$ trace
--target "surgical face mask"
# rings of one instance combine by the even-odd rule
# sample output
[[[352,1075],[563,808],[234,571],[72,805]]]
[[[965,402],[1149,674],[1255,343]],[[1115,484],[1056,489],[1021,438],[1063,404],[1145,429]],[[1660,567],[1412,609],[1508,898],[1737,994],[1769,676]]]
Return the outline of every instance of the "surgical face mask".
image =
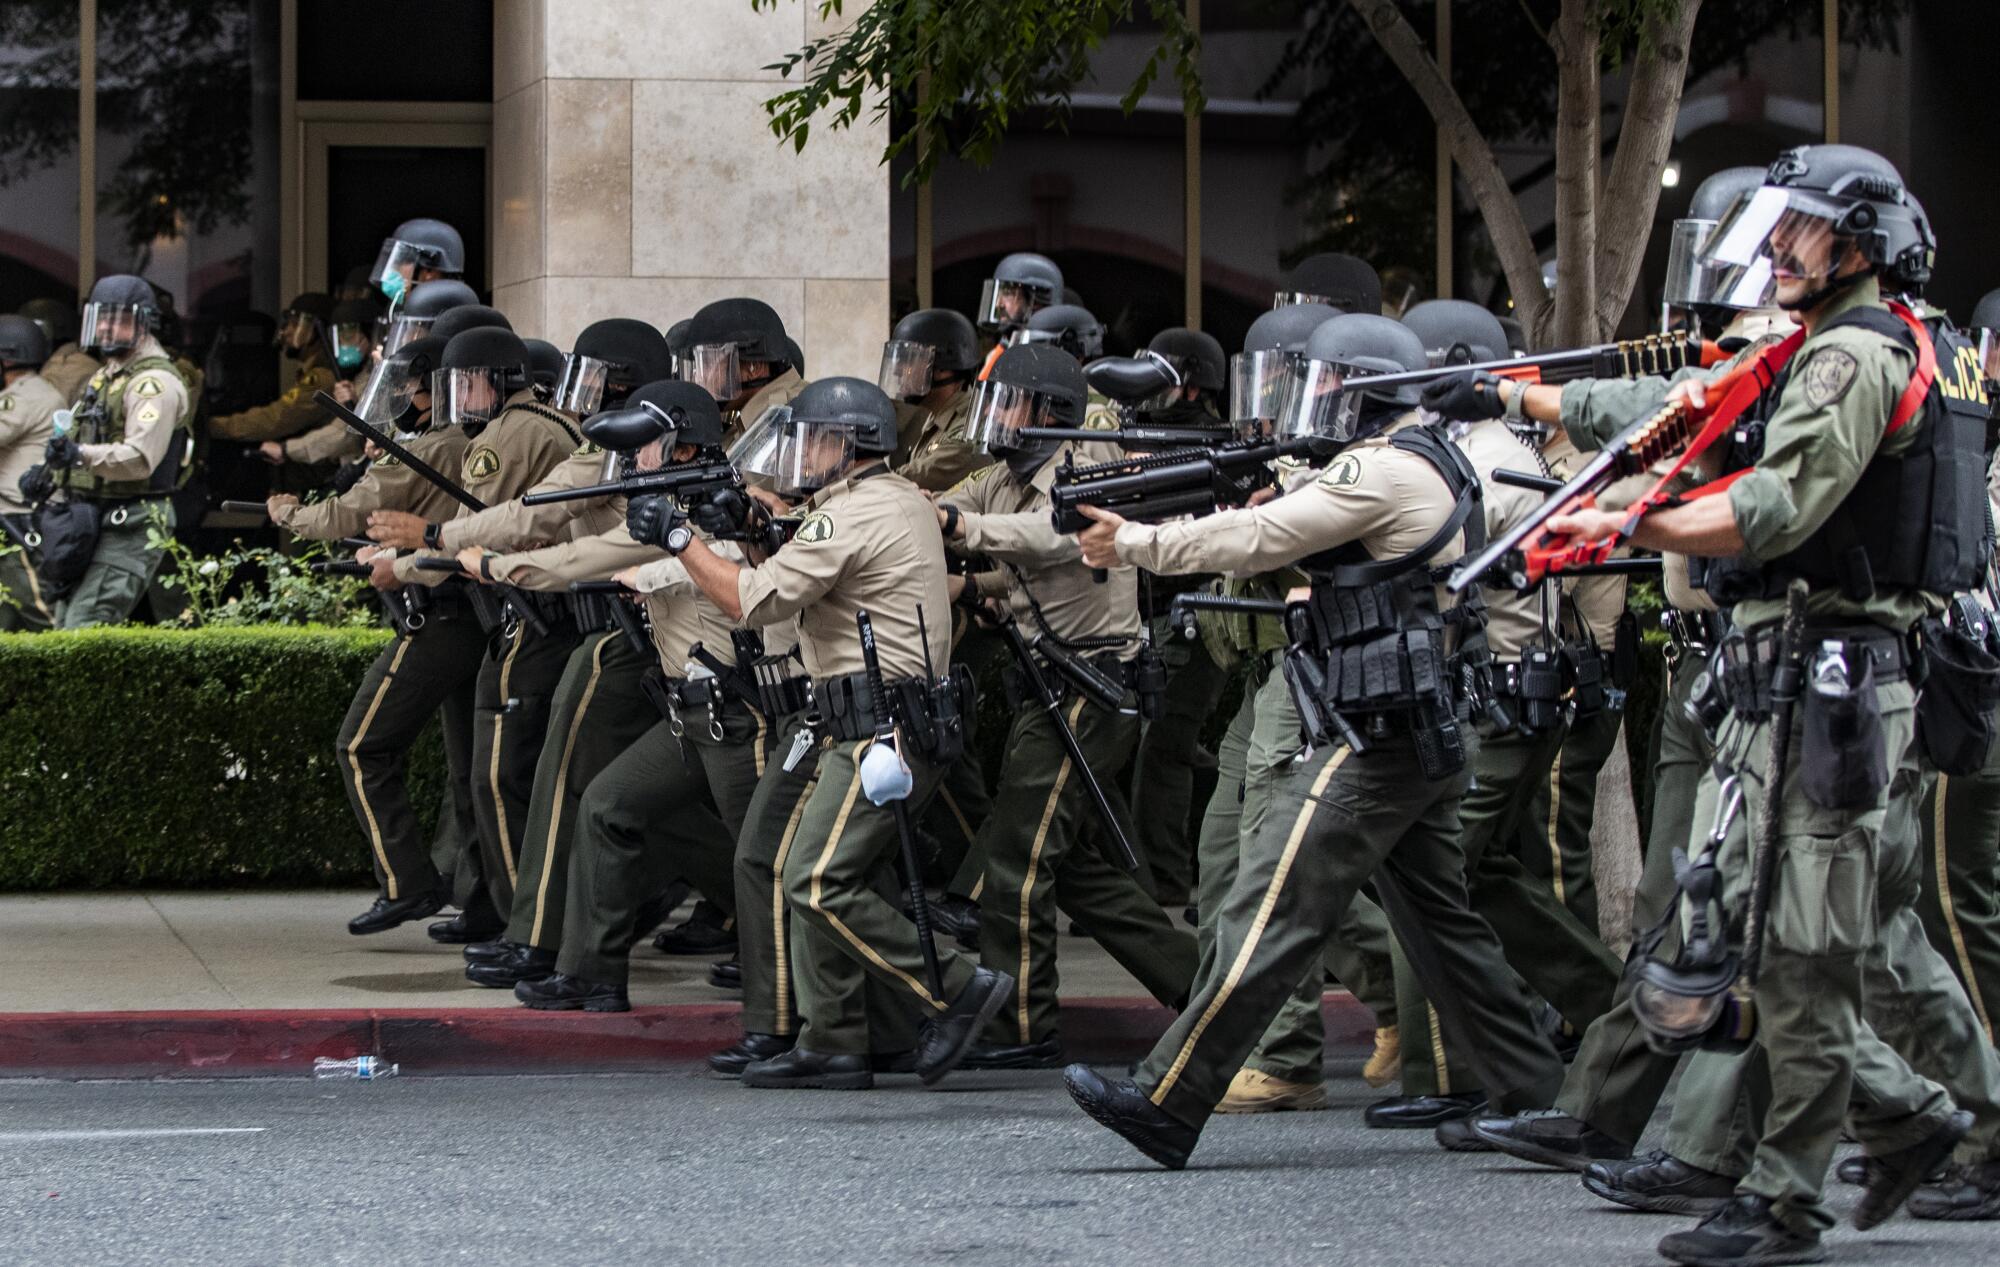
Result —
[[[377,285],[381,289],[392,305],[398,302],[408,287],[408,281],[400,271],[390,271],[376,279]]]

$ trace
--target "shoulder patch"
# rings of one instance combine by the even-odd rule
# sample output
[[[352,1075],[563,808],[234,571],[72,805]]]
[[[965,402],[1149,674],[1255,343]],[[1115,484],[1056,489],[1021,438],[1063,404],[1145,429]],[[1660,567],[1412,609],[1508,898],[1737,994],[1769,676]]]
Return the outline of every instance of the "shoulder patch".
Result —
[[[1807,401],[1814,409],[1823,409],[1841,400],[1854,382],[1858,367],[1855,357],[1841,348],[1822,348],[1814,353],[1803,368],[1802,377]]]
[[[832,516],[826,512],[820,511],[807,516],[801,523],[794,537],[795,540],[807,544],[813,544],[829,540],[834,534],[835,525]]]
[[[1339,457],[1318,480],[1321,486],[1332,489],[1352,486],[1359,483],[1361,476],[1361,467],[1358,457],[1353,454],[1346,454]]]
[[[156,422],[160,415],[159,406],[155,403],[149,403],[142,406],[135,411],[134,418],[135,422],[144,423]]]
[[[497,452],[489,447],[482,446],[471,453],[466,460],[465,473],[468,478],[475,480],[482,480],[490,478],[499,473],[501,464]]]
[[[132,385],[130,393],[136,397],[150,397],[157,396],[161,390],[158,380],[154,378],[149,377],[141,379]]]

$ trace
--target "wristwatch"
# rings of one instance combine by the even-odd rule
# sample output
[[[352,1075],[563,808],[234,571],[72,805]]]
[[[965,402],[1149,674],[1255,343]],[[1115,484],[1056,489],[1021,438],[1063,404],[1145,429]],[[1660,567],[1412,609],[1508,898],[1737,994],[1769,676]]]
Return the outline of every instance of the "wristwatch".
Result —
[[[441,548],[441,523],[427,523],[423,529],[422,542],[425,547],[433,550]]]
[[[684,519],[670,526],[665,535],[665,547],[670,554],[676,556],[683,552],[692,541],[693,531],[689,523]]]

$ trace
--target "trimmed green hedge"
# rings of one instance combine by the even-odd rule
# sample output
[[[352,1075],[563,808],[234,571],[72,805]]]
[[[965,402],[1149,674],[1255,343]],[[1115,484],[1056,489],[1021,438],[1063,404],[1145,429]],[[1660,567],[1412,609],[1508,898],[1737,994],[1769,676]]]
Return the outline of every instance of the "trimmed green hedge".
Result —
[[[368,861],[342,787],[331,744],[363,672],[390,637],[384,629],[318,627],[181,630],[122,626],[76,632],[0,635],[0,889],[209,886],[238,883],[345,884],[369,879]],[[412,796],[421,813],[433,814],[443,788],[442,748],[434,725],[412,758]]]

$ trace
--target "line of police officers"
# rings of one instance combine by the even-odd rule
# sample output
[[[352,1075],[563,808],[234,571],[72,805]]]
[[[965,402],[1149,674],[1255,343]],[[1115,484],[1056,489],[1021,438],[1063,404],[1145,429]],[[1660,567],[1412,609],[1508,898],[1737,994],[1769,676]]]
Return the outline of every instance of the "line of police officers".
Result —
[[[300,297],[285,321],[305,385],[216,429],[300,465],[353,453],[346,427],[311,402],[323,388],[397,440],[325,497],[271,496],[270,519],[302,538],[378,542],[360,553],[397,633],[360,685],[335,746],[382,893],[349,929],[368,935],[457,906],[429,935],[464,947],[468,978],[540,1009],[627,1010],[629,955],[691,888],[695,914],[654,943],[670,953],[737,953],[716,975],[743,990],[743,1038],[709,1063],[749,1087],[869,1088],[879,1072],[1061,1067],[1057,912],[1099,941],[1179,1018],[1128,1080],[1067,1067],[1076,1104],[1166,1167],[1185,1165],[1209,1113],[1324,1108],[1319,996],[1331,975],[1378,1017],[1369,1081],[1403,1091],[1367,1110],[1371,1126],[1435,1128],[1440,1145],[1581,1171],[1590,1191],[1630,1207],[1703,1216],[1660,1248],[1684,1264],[1817,1261],[1826,1171],[1842,1128],[1862,1143],[1856,1223],[2000,1214],[2000,1074],[1990,1021],[2000,983],[2000,764],[1987,462],[2000,292],[1974,313],[1977,348],[1919,299],[1936,243],[1893,167],[1855,147],[1811,146],[1710,180],[1676,230],[1668,300],[1719,360],[1546,385],[1515,372],[1414,373],[1519,354],[1502,322],[1472,304],[1437,300],[1385,318],[1372,269],[1346,256],[1306,260],[1234,358],[1196,331],[1162,331],[1144,358],[1087,377],[1104,332],[1043,256],[1008,256],[988,284],[978,324],[939,308],[905,317],[886,343],[879,381],[805,378],[804,355],[766,304],[722,298],[669,329],[616,317],[586,327],[567,355],[531,346],[462,285],[458,235],[434,220],[401,225],[366,278],[394,301],[379,328],[357,304]],[[71,507],[96,511],[96,543],[64,599],[113,620],[157,564],[131,525],[156,518],[188,389],[149,331],[159,311],[143,281],[106,278],[83,310],[84,345],[106,359],[54,436],[64,358],[31,319],[0,318],[9,533],[8,590],[49,612],[48,554]],[[1560,482],[1637,420],[1666,411],[1732,423],[1696,466],[1628,475],[1545,525],[1556,541],[1616,541],[1664,556],[1669,671],[1634,949],[1624,965],[1598,940],[1589,843],[1591,789],[1617,735],[1635,634],[1620,576],[1448,586],[1452,566],[1536,513],[1545,495],[1501,471]],[[1124,457],[1099,431],[1124,426],[1310,442],[1240,509],[1146,523],[1086,504],[1082,531],[1059,532],[1050,510],[1071,469]],[[402,774],[416,735],[441,713],[453,779],[436,836],[422,835]],[[1004,655],[1009,728],[996,780],[976,760],[974,670]],[[1233,675],[1243,683],[1205,812],[1192,804],[1201,729]],[[1631,1155],[1679,1057],[1690,1055],[1665,1152]],[[1805,669],[1789,668],[1776,628],[1802,585]],[[1772,717],[1793,718],[1788,758],[1772,761]],[[910,868],[944,896],[912,905]],[[1140,841],[1136,873],[1111,844]],[[1167,914],[1192,900],[1194,934]],[[1111,777],[1135,766],[1131,804]]]

